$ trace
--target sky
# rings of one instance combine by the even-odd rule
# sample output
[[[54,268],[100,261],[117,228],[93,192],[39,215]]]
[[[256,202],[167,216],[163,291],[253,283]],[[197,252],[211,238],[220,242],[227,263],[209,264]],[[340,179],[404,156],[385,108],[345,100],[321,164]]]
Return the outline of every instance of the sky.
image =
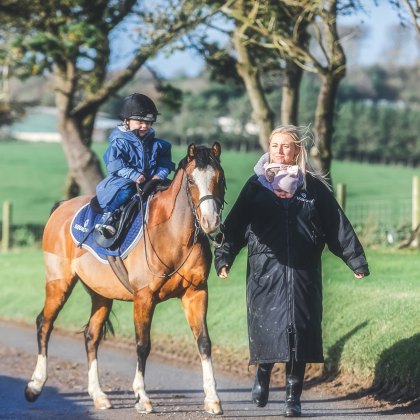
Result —
[[[356,59],[359,64],[365,66],[386,62],[386,50],[393,41],[393,33],[395,26],[399,24],[398,17],[395,10],[391,7],[387,0],[378,0],[379,6],[370,8],[369,14],[361,15],[357,17],[341,17],[338,22],[339,24],[353,24],[358,26],[362,30],[367,30],[368,32],[366,39],[358,44],[359,50]],[[191,77],[198,75],[204,66],[203,60],[196,54],[191,51],[178,52],[168,56],[161,52],[155,59],[149,61],[148,64],[158,71],[159,75],[164,78],[170,78],[178,74],[184,74]],[[400,53],[400,59],[407,63],[412,63],[420,59],[420,42],[415,32],[414,28],[409,29],[413,35],[411,44],[402,49]],[[128,54],[124,50],[123,45],[130,45],[117,40],[118,45],[119,57],[114,62],[113,69],[120,68],[126,64]],[[344,47],[346,50],[346,43]]]

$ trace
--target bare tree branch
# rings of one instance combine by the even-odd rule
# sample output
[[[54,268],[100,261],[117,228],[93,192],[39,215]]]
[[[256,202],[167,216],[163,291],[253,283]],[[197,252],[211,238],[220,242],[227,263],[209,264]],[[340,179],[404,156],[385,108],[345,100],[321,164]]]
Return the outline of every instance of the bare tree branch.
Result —
[[[414,24],[416,28],[418,34],[420,37],[420,0],[414,0],[416,1],[410,0],[404,0],[405,3],[407,7],[412,18]]]
[[[117,74],[100,88],[95,94],[91,95],[84,100],[77,104],[71,112],[72,117],[77,117],[86,115],[100,107],[109,97],[120,89],[126,82],[130,80],[137,71],[141,68],[143,64],[165,46],[181,35],[184,30],[191,29],[191,25],[196,26],[203,22],[218,11],[210,12],[198,18],[190,14],[187,19],[182,19],[186,14],[187,10],[182,7],[177,16],[174,17],[173,22],[170,26],[159,31],[158,36],[151,37],[146,46],[141,47],[138,52],[127,67],[122,71]]]

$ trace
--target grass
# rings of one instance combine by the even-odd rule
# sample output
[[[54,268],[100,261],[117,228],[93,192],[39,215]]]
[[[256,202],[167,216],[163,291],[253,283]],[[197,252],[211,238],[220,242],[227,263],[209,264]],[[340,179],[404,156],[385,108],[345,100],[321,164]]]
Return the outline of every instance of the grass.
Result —
[[[357,378],[371,377],[375,383],[397,383],[399,388],[420,389],[420,365],[417,360],[420,341],[418,310],[420,306],[420,283],[418,279],[420,260],[417,252],[395,252],[389,249],[369,249],[368,254],[372,275],[364,280],[356,280],[342,262],[327,252],[323,256],[324,276],[324,343],[327,371],[333,376],[341,372],[349,372]],[[10,199],[14,207],[14,223],[45,223],[53,202],[61,199],[66,170],[66,163],[60,146],[56,144],[34,144],[19,142],[4,143],[0,144],[0,200]],[[42,253],[39,249],[14,249],[9,254],[0,254],[0,268],[2,283],[0,298],[0,317],[20,320],[32,323],[43,305],[44,294]],[[219,280],[212,269],[209,281],[209,303],[208,324],[214,345],[244,353],[247,348],[245,293],[246,254],[242,252],[238,258],[228,281]],[[336,162],[332,169],[334,182],[346,182],[349,205],[358,201],[389,200],[396,202],[410,196],[412,176],[417,173],[414,169],[342,162]],[[175,340],[192,340],[179,300],[174,299],[158,306],[152,325],[154,334],[171,337]],[[228,183],[226,215],[243,185],[260,154],[224,151],[222,157]],[[79,284],[59,316],[58,325],[78,331],[87,321],[90,311],[89,297]],[[132,303],[115,302],[114,309],[116,316],[114,324],[118,335],[133,337]],[[178,162],[186,152],[186,147],[173,147],[173,161]],[[106,144],[95,144],[94,148],[99,155],[103,154]]]
[[[13,203],[13,220],[15,224],[45,224],[53,203],[63,198],[63,186],[67,171],[66,161],[61,146],[57,144],[16,142],[0,142],[0,201],[9,200]],[[410,198],[412,175],[420,175],[415,169],[410,168],[363,164],[352,162],[335,162],[332,167],[332,175],[335,183],[341,182],[347,185],[347,202],[349,206],[349,216],[351,220],[352,204],[361,202],[365,203],[374,200],[391,204]],[[259,153],[248,153],[233,151],[222,151],[222,161],[227,177],[228,188],[226,198],[227,203],[225,215],[229,210],[246,179],[252,174],[252,169],[260,155]],[[186,147],[173,147],[173,159],[177,164],[186,152]],[[101,157],[106,147],[105,143],[95,143],[93,149]]]
[[[370,263],[371,276],[361,280],[354,279],[348,275],[348,269],[337,259],[328,254],[325,259],[324,280],[324,330],[327,358],[326,368],[334,374],[340,371],[350,372],[361,378],[372,377],[376,383],[394,383],[405,384],[418,391],[420,387],[420,365],[418,361],[418,350],[420,343],[418,308],[420,307],[420,283],[418,279],[420,264],[418,252],[403,252],[396,253],[388,250],[368,250],[368,259]],[[400,349],[405,342],[404,352]]]

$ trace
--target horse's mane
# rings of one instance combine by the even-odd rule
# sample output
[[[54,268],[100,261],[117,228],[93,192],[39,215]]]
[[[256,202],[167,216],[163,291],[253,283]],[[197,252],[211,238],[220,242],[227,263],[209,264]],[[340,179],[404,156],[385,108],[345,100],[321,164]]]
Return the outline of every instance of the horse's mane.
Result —
[[[196,167],[200,168],[204,168],[209,165],[216,169],[221,169],[220,159],[212,154],[210,148],[206,146],[202,145],[198,145],[195,149],[195,155]],[[177,170],[181,169],[185,169],[188,163],[188,155],[179,162]]]
[[[224,171],[222,167],[220,162],[220,158],[215,156],[211,151],[209,147],[202,145],[197,145],[195,151],[195,155],[194,159],[197,167],[202,169],[209,166],[220,171],[222,178],[224,190],[226,190],[226,184],[225,180]],[[176,171],[175,176],[180,169],[185,169],[188,163],[188,156],[185,156],[179,163]]]

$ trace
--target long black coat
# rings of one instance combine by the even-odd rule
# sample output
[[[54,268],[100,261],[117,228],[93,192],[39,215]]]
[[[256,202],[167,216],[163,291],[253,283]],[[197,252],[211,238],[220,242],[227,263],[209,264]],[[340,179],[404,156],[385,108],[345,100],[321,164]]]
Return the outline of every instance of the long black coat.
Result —
[[[322,362],[323,358],[321,321],[322,317],[322,295],[321,254],[326,244],[333,253],[344,260],[351,270],[357,273],[369,274],[368,266],[363,249],[350,223],[328,188],[319,179],[306,174],[306,184],[299,187],[292,199],[281,199],[262,185],[255,174],[245,185],[225,222],[225,244],[215,251],[215,265],[217,273],[224,264],[230,268],[239,250],[248,244],[247,291],[247,300],[250,364],[290,361],[293,348],[295,361]]]

